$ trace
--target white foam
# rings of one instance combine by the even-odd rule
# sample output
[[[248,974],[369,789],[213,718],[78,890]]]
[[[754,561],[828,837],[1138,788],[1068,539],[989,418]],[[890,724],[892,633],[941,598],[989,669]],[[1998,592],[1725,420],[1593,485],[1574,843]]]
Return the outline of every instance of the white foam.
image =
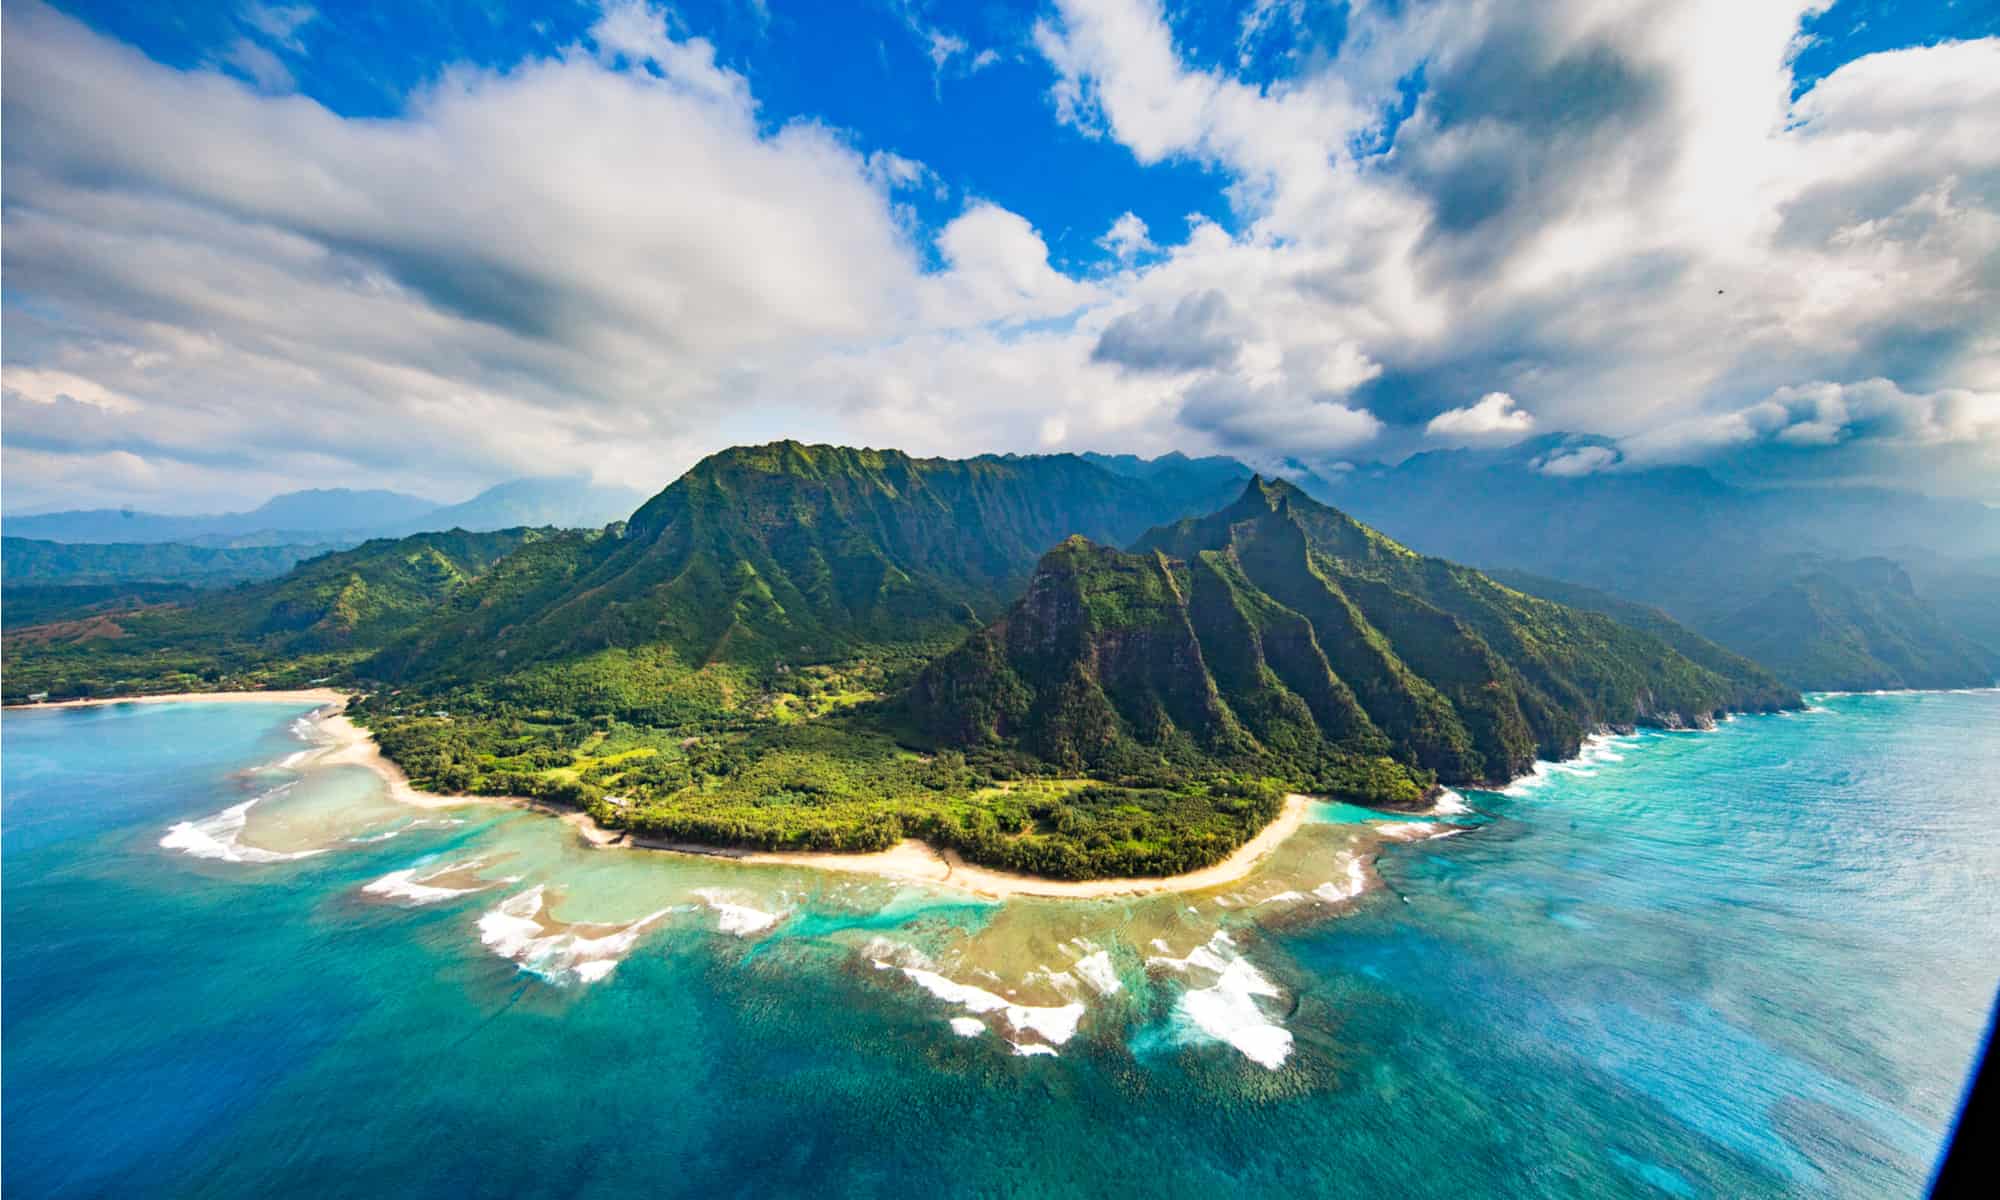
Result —
[[[1328,881],[1313,889],[1313,895],[1327,903],[1342,903],[1359,897],[1367,888],[1365,867],[1359,856],[1351,854],[1347,856],[1346,875],[1344,881]]]
[[[952,1017],[948,1022],[954,1033],[962,1037],[977,1037],[986,1032],[987,1028],[983,1022],[973,1017]]]
[[[1215,973],[1214,981],[1207,986],[1186,990],[1175,1004],[1175,1019],[1197,1035],[1230,1045],[1246,1057],[1268,1069],[1278,1069],[1290,1055],[1294,1043],[1291,1032],[1265,1015],[1257,999],[1282,997],[1282,991],[1236,951],[1226,931],[1217,931],[1208,943],[1193,950],[1185,958],[1152,957],[1146,961],[1183,973],[1198,969]]]
[[[194,857],[236,863],[271,863],[303,859],[325,853],[323,847],[285,853],[244,844],[240,841],[251,808],[262,800],[282,793],[293,785],[287,784],[205,818],[177,823],[171,827],[158,843],[161,847],[177,850]]]
[[[424,881],[457,871],[469,870],[482,865],[478,859],[433,868],[419,866],[391,872],[363,886],[363,893],[419,905],[436,903],[484,890],[487,884],[464,888],[452,888],[429,885]]]
[[[1076,974],[1101,995],[1110,995],[1119,992],[1122,986],[1108,952],[1099,950],[1078,960],[1075,964]]]
[[[1294,890],[1286,890],[1267,897],[1257,902],[1260,906],[1266,904],[1296,902],[1302,901],[1307,898],[1305,894]]]
[[[929,968],[932,964],[928,956],[913,946],[878,935],[870,938],[860,952],[870,960],[877,970],[887,970],[897,966],[915,966]]]
[[[1419,840],[1433,835],[1438,827],[1427,822],[1392,822],[1376,826],[1377,832],[1383,837],[1395,840]]]
[[[545,887],[538,884],[505,900],[481,916],[478,923],[482,943],[498,955],[514,962],[519,968],[560,986],[569,982],[592,983],[606,978],[632,949],[642,934],[671,910],[663,909],[594,937],[568,930],[549,932],[541,920]]]
[[[1012,1054],[1023,1057],[1041,1055],[1053,1057],[1059,1057],[1058,1051],[1049,1045],[1041,1043],[1010,1043]]]
[[[1469,813],[1473,810],[1461,794],[1447,788],[1442,793],[1429,815],[1438,816],[1461,815]]]
[[[395,838],[405,831],[405,827],[375,833],[352,836],[346,839],[349,843],[360,844],[370,844],[382,842]]]
[[[999,1014],[1009,1028],[1018,1034],[1032,1033],[1054,1045],[1062,1045],[1073,1037],[1086,1010],[1081,1002],[1041,1007],[1021,1005],[986,990],[954,981],[936,972],[920,968],[901,967],[905,976],[936,997],[978,1015]],[[1023,1043],[1015,1042],[1017,1053]]]
[[[695,889],[693,894],[701,898],[707,906],[718,914],[720,931],[747,938],[763,932],[775,926],[781,918],[780,914],[767,912],[739,902],[740,897],[720,889]]]
[[[1041,982],[1068,999],[1074,1000],[1079,996],[1081,988],[1078,978],[1067,971],[1052,970],[1046,966],[1041,966],[1025,975],[1023,982],[1031,984]]]
[[[1545,760],[1537,760],[1531,765],[1530,773],[1512,782],[1501,790],[1504,795],[1519,797],[1547,782],[1553,765]]]

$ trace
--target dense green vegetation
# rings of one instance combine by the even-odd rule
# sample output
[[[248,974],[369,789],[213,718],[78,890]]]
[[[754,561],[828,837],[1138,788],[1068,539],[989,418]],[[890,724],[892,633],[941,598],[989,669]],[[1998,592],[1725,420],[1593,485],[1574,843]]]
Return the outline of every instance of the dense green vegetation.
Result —
[[[1620,598],[1600,590],[1512,570],[1495,570],[1490,573],[1496,580],[1519,591],[1577,609],[1604,614],[1626,627],[1656,636],[1691,661],[1723,677],[1743,690],[1743,707],[1757,709],[1790,707],[1801,703],[1797,689],[1780,681],[1770,670],[1680,625],[1660,609]]]
[[[874,851],[913,836],[956,849],[972,862],[1059,878],[1170,874],[1210,864],[1226,856],[1276,816],[1282,793],[1275,781],[1224,772],[1162,769],[1116,777],[1082,778],[1049,774],[1047,765],[1009,753],[918,753],[901,744],[866,714],[787,725],[767,723],[725,733],[693,736],[601,718],[584,722],[549,711],[470,714],[408,706],[396,696],[376,694],[353,708],[417,785],[442,792],[521,796],[588,810],[600,824],[662,842],[788,850]]]
[[[187,604],[200,598],[200,590],[184,583],[120,583],[92,584],[29,584],[0,588],[0,617],[10,629],[125,611],[159,604]]]
[[[532,530],[477,534],[456,532],[373,542],[306,561],[278,580],[208,593],[190,602],[95,615],[54,624],[7,629],[5,695],[11,701],[45,690],[55,698],[162,691],[295,686],[345,673],[398,633],[435,616],[439,604],[516,547],[539,536]]]
[[[8,590],[31,584],[103,585],[110,584],[180,582],[207,588],[280,576],[300,561],[337,549],[334,545],[293,545],[246,547],[215,547],[170,543],[126,543],[70,544],[10,536],[0,539],[0,557]]]
[[[7,697],[337,683],[361,693],[351,709],[420,786],[443,792],[526,796],[589,810],[599,822],[654,840],[785,849],[875,850],[916,835],[988,865],[1068,878],[1179,872],[1219,861],[1269,821],[1289,788],[1407,809],[1427,802],[1437,781],[1492,780],[1523,770],[1536,755],[1566,755],[1598,724],[1699,723],[1723,708],[1784,702],[1744,671],[1716,673],[1655,636],[1504,587],[1474,571],[1419,556],[1285,486],[1255,481],[1220,513],[1193,519],[1229,472],[1218,462],[1117,463],[1121,474],[1070,456],[919,460],[898,453],[781,443],[713,455],[620,524],[598,531],[453,532],[374,542],[304,562],[283,578],[162,605],[7,631]],[[1140,539],[1133,554],[1099,544]]]
[[[2000,548],[2000,511],[1973,501],[1862,487],[1740,487],[1691,466],[1643,466],[1633,463],[1585,475],[1550,474],[1539,468],[1554,457],[1585,447],[1614,450],[1610,440],[1554,434],[1501,449],[1436,451],[1414,455],[1392,469],[1359,471],[1316,485],[1315,495],[1412,546],[1486,569],[1513,568],[1659,609],[1680,625],[1762,665],[1789,686],[1808,690],[1984,686],[2000,673],[2000,577],[1990,559]]]
[[[2000,656],[1974,643],[1946,625],[1916,593],[1907,574],[1894,563],[1879,558],[1825,564],[1783,582],[1770,593],[1738,610],[1727,623],[1726,644],[1766,664],[1783,679],[1811,681],[1814,687],[1829,690],[1860,690],[1984,686],[2000,674]]]

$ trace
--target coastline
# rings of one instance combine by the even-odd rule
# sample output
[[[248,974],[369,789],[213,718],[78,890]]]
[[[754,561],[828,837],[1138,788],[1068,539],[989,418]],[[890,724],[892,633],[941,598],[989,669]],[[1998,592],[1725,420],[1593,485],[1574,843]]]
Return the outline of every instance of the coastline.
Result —
[[[797,867],[873,875],[884,879],[946,887],[987,898],[1097,899],[1204,890],[1239,882],[1306,822],[1313,798],[1289,793],[1279,815],[1221,862],[1180,875],[1067,881],[1042,878],[970,864],[952,851],[910,838],[885,851],[866,853],[826,851],[768,852],[689,844],[653,842],[598,825],[585,811],[556,809],[525,797],[439,795],[415,787],[401,768],[383,754],[371,733],[344,714],[349,695],[331,688],[282,691],[187,693],[40,703],[23,707],[49,708],[131,703],[203,702],[207,703],[292,702],[317,704],[313,722],[329,740],[308,760],[318,765],[359,765],[376,773],[392,801],[427,810],[486,805],[537,810],[565,822],[590,846],[719,858],[748,865]]]
[[[888,850],[870,853],[809,852],[721,852],[631,839],[629,843],[638,848],[697,854],[719,854],[749,864],[793,866],[871,874],[891,879],[945,886],[993,899],[1022,898],[1096,899],[1206,890],[1239,881],[1305,823],[1313,798],[1289,793],[1278,816],[1228,857],[1211,866],[1172,876],[1112,878],[1071,881],[1047,879],[970,864],[949,849],[940,849],[918,839],[906,839]]]
[[[229,691],[153,694],[12,704],[5,706],[8,711],[31,711],[41,709],[61,709],[130,704],[187,703],[304,703],[345,706],[348,694],[332,688],[308,688],[304,689],[257,691]]]

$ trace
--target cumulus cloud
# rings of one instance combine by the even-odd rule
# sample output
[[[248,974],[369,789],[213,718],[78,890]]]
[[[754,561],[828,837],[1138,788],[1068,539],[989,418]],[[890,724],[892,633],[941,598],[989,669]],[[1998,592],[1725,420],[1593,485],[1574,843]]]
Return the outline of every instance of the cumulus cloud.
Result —
[[[1989,39],[1873,54],[1844,65],[1792,102],[1789,62],[1806,5],[1559,3],[1526,7],[1444,3],[1353,10],[1347,39],[1322,69],[1258,86],[1183,61],[1159,6],[1140,0],[1063,0],[1036,36],[1055,73],[1051,110],[1089,133],[1123,143],[1140,162],[1187,158],[1229,171],[1245,231],[1211,257],[1232,261],[1226,295],[1248,312],[1292,311],[1268,323],[1286,344],[1345,342],[1377,369],[1348,401],[1383,418],[1386,452],[1411,445],[1450,395],[1495,382],[1547,427],[1644,438],[1676,425],[1709,433],[1677,440],[1691,458],[1734,444],[1741,409],[1798,380],[1890,378],[1909,392],[1990,391],[1999,372],[2000,153],[1985,130],[2000,78],[2000,41]],[[1419,66],[1426,85],[1408,119],[1392,130],[1384,119]],[[1151,274],[1165,281],[1196,257],[1181,246]],[[1792,443],[1831,439],[1831,429],[1799,422]],[[1253,24],[1261,29],[1277,6],[1259,6]]]
[[[1113,197],[1102,265],[1059,269],[1044,232],[997,199],[966,198],[937,225],[919,225],[908,193],[966,194],[861,132],[767,117],[748,78],[661,6],[614,0],[580,42],[498,69],[448,64],[387,119],[349,120],[297,94],[267,63],[175,70],[32,1],[8,7],[4,71],[5,468],[9,504],[168,502],[261,482],[406,486],[443,494],[531,470],[581,470],[655,486],[720,444],[794,434],[949,453],[1087,445],[1234,453],[1322,470],[1349,459],[1569,430],[1610,438],[1550,454],[1540,469],[1573,474],[1665,460],[1860,478],[1915,471],[1931,486],[1989,494],[2000,468],[2000,140],[2000,38],[1889,51],[1852,60],[1793,99],[1790,61],[1809,0],[1489,4],[1474,0],[1350,7],[1343,42],[1266,80],[1188,59],[1159,0],[1056,0],[1030,39],[1049,80],[1045,111],[1008,118],[1065,122],[1139,164],[1197,163],[1223,181],[1232,219],[1166,237]],[[333,31],[306,8],[246,7],[237,28],[281,70]],[[1255,2],[1242,21],[1243,49],[1296,24],[1295,4]],[[926,40],[937,70],[973,70],[987,55]]]
[[[1513,397],[1503,392],[1489,392],[1471,406],[1450,409],[1429,420],[1424,433],[1435,439],[1460,444],[1503,444],[1522,439],[1534,428],[1533,415],[1517,407]]]
[[[1239,349],[1235,317],[1227,297],[1220,290],[1211,289],[1183,298],[1169,311],[1148,307],[1124,313],[1108,325],[1092,350],[1092,361],[1115,364],[1132,370],[1178,372],[1226,366],[1236,358]]]
[[[1159,248],[1152,241],[1147,223],[1129,210],[1117,218],[1104,236],[1098,240],[1098,245],[1109,251],[1122,263],[1129,263],[1142,254],[1155,251]]]

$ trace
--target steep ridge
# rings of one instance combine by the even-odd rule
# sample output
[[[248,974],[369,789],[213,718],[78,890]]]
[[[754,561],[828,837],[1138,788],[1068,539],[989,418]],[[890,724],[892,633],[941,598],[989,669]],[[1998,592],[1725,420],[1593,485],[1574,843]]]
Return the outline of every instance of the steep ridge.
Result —
[[[1463,783],[1501,780],[1526,771],[1537,757],[1567,758],[1593,728],[1640,725],[1702,726],[1726,710],[1797,703],[1795,694],[1749,687],[1696,664],[1654,635],[1506,588],[1476,571],[1420,556],[1281,482],[1255,480],[1222,512],[1153,529],[1126,553],[1073,538],[1045,556],[1023,598],[1006,615],[927,668],[913,686],[909,709],[930,735],[953,746],[1012,743],[1065,768],[1113,771],[1207,758],[1314,780],[1356,769],[1386,753],[1424,779]]]
[[[869,646],[955,637],[993,614],[1021,586],[1042,550],[1072,533],[1119,541],[1193,508],[1177,491],[1118,476],[1071,456],[992,456],[963,460],[913,458],[902,453],[786,442],[723,451],[702,461],[605,536],[572,535],[539,545],[458,599],[433,627],[385,652],[370,668],[387,678],[453,681],[593,654],[636,651],[669,657],[684,671],[719,662],[759,666],[838,659]]]
[[[1487,572],[1495,580],[1518,591],[1573,608],[1601,613],[1628,627],[1657,636],[1692,661],[1743,687],[1750,706],[1787,706],[1799,702],[1798,690],[1779,680],[1769,669],[1683,626],[1658,608],[1621,598],[1595,588],[1507,569],[1498,569]]]

